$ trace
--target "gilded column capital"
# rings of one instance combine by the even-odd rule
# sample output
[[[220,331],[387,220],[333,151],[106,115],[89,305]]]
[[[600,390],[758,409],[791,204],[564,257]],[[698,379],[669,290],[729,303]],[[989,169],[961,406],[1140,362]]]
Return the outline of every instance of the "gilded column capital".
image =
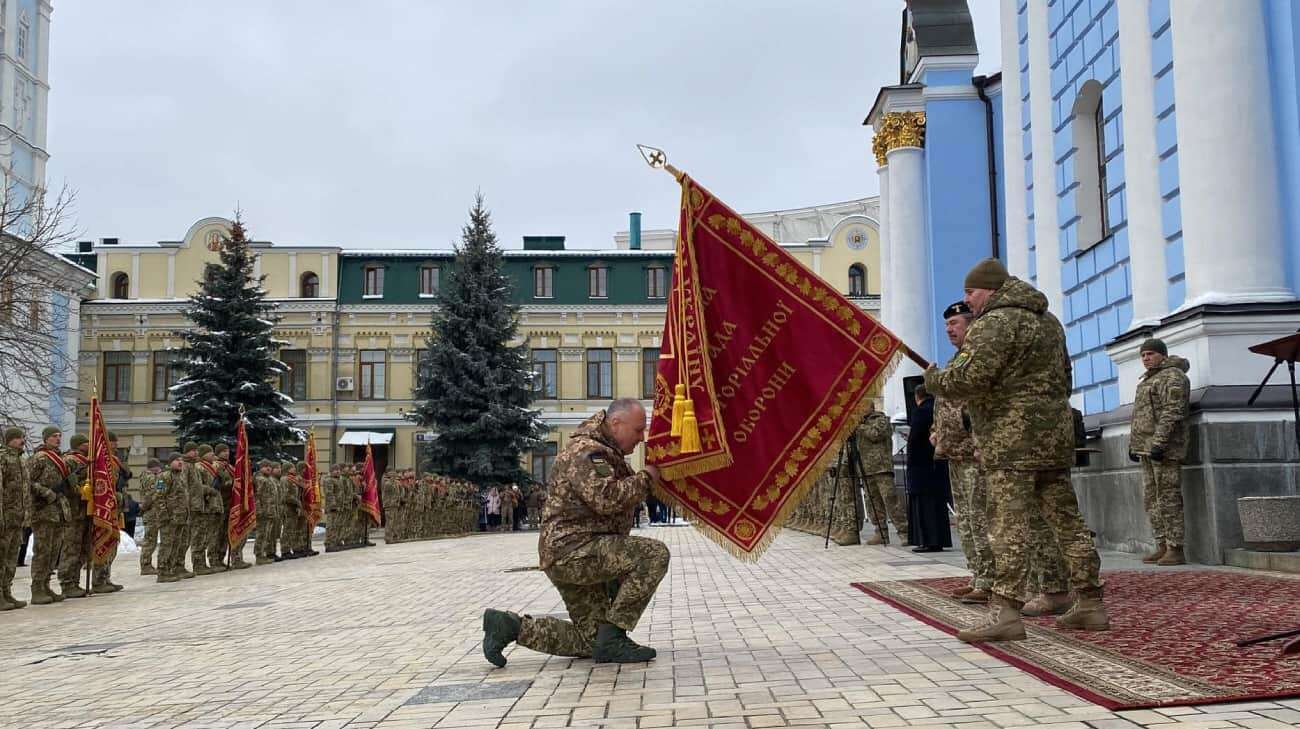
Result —
[[[880,166],[887,164],[887,154],[894,149],[905,147],[924,147],[926,117],[924,112],[907,111],[909,112],[893,112],[885,114],[882,119],[880,129],[873,137],[872,150]]]

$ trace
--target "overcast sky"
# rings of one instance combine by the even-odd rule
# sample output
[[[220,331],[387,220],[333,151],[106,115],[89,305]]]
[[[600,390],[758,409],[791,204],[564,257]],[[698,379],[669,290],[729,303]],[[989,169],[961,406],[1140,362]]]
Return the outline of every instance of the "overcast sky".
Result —
[[[872,196],[878,189],[864,118],[879,86],[897,83],[900,0],[790,2],[671,0],[651,2],[586,2],[250,0],[214,2],[57,0],[51,28],[48,179],[53,188],[65,181],[78,192],[78,227],[85,238],[116,237],[135,242],[179,239],[195,220],[241,208],[255,238],[287,244],[335,244],[347,247],[450,247],[457,239],[476,188],[484,191],[503,245],[517,247],[523,234],[563,234],[572,248],[610,247],[629,210],[643,210],[645,228],[672,227],[679,199],[670,176],[647,169],[633,147],[640,141],[665,148],[671,160],[744,213]],[[997,0],[971,0],[985,74],[999,68]]]

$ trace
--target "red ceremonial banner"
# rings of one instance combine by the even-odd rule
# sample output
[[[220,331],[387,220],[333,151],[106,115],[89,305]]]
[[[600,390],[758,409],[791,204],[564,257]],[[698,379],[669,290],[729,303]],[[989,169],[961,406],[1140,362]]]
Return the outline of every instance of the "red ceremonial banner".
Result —
[[[241,412],[237,427],[231,506],[227,530],[228,543],[233,547],[239,545],[256,526],[257,522],[252,464],[244,418]]]
[[[362,472],[362,477],[364,488],[361,506],[361,510],[370,516],[372,523],[376,526],[380,525],[381,517],[381,509],[379,500],[377,480],[375,470],[372,451],[369,443],[367,443],[365,459]]]
[[[89,455],[87,469],[91,497],[88,501],[88,509],[92,517],[91,552],[92,563],[97,566],[108,565],[115,552],[120,533],[116,487],[116,476],[110,458],[111,452],[98,398],[92,396],[90,415]]]
[[[323,519],[323,504],[317,460],[317,452],[313,427],[309,432],[307,441],[303,475],[303,490],[302,499],[309,523],[312,529]]]
[[[889,375],[904,348],[900,341],[879,323],[688,176],[675,172],[682,187],[681,213],[672,284],[656,380],[654,408],[647,445],[647,461],[659,467],[664,478],[662,494],[685,509],[694,525],[740,559],[758,559],[785,519],[827,467],[862,418],[876,383]]]

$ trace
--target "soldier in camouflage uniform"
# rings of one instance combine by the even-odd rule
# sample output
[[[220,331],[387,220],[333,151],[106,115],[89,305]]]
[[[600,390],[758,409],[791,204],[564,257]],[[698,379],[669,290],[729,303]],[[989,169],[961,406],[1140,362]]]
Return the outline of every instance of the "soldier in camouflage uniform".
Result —
[[[972,574],[972,582],[952,593],[963,602],[971,604],[987,603],[993,580],[993,558],[987,535],[987,501],[973,438],[970,431],[970,419],[960,401],[947,398],[936,398],[932,438],[936,459],[947,459],[954,502],[958,512],[958,528],[962,549]],[[945,326],[950,342],[960,350],[973,315],[965,302],[955,302],[944,311]]]
[[[196,563],[200,557],[208,569],[208,574],[226,571],[224,550],[217,547],[223,541],[219,535],[224,532],[225,500],[222,494],[223,478],[231,480],[231,474],[223,470],[221,465],[217,462],[215,450],[209,444],[202,444],[199,449],[198,471],[203,483],[203,510],[201,518],[202,530],[195,553]],[[226,486],[227,493],[230,486]]]
[[[211,537],[208,548],[208,563],[220,569],[239,569],[239,563],[234,559],[238,556],[242,562],[242,555],[231,554],[229,564],[225,564],[230,548],[228,537],[228,528],[233,489],[234,471],[229,461],[230,449],[228,445],[220,443],[213,447],[211,464],[216,472],[211,484],[219,494],[219,511],[212,516]]]
[[[968,331],[963,347],[946,368],[928,367],[924,378],[927,389],[938,396],[963,401],[971,417],[974,436],[986,480],[990,520],[990,539],[995,565],[991,623],[959,632],[959,639],[969,642],[1024,639],[1025,633],[1020,613],[1028,569],[1029,513],[1038,510],[1055,534],[1069,567],[1071,585],[1078,598],[1073,608],[1055,621],[1062,628],[1108,630],[1109,621],[1102,603],[1102,583],[1099,576],[1100,561],[1091,534],[1081,515],[1068,472],[1074,462],[1074,431],[1070,404],[1070,364],[1062,325],[1047,309],[1046,297],[1026,282],[1009,276],[1001,262],[991,258],[976,265],[965,278],[966,302],[978,317]]]
[[[32,605],[40,605],[63,601],[64,596],[51,590],[48,581],[58,564],[67,525],[71,519],[70,508],[67,495],[72,489],[72,472],[60,452],[61,430],[55,426],[47,426],[42,433],[42,443],[27,460],[31,498],[34,551],[31,566]]]
[[[272,476],[272,461],[264,459],[259,464],[259,471],[254,477],[254,495],[257,518],[255,545],[255,565],[265,565],[279,560],[276,554],[276,545],[279,529],[278,521],[279,505],[279,493],[278,484]]]
[[[402,519],[404,514],[400,487],[393,471],[389,470],[384,473],[380,480],[380,495],[383,513],[384,538],[386,543],[398,543],[402,541]]]
[[[186,447],[184,460],[190,486],[189,553],[194,575],[209,575],[216,571],[207,563],[208,547],[211,541],[211,520],[213,496],[219,501],[219,494],[211,484],[213,475],[206,467],[200,455],[208,456],[212,448],[206,444],[188,443]]]
[[[1190,384],[1186,373],[1190,364],[1183,357],[1169,356],[1164,341],[1152,338],[1140,345],[1140,354],[1145,370],[1136,388],[1131,427],[1129,458],[1140,463],[1143,478],[1145,507],[1157,541],[1157,550],[1144,558],[1143,562],[1163,565],[1180,565],[1185,563],[1183,501],[1181,487],[1181,466],[1186,457]]]
[[[529,616],[490,609],[484,612],[484,656],[497,667],[506,665],[502,651],[510,642],[551,655],[594,658],[598,662],[639,662],[654,659],[655,650],[635,644],[628,636],[653,596],[669,565],[669,551],[660,541],[629,536],[635,509],[659,478],[653,465],[635,473],[625,459],[644,440],[645,410],[637,400],[621,398],[580,425],[556,460],[539,540],[540,567],[560,593],[572,621]]]
[[[300,492],[293,477],[293,462],[283,461],[273,466],[273,476],[276,480],[280,499],[280,555],[282,559],[295,559],[304,556],[301,550],[298,522],[303,510]]]
[[[322,479],[322,489],[324,500],[326,532],[324,538],[325,552],[339,551],[342,547],[346,529],[345,525],[352,505],[350,495],[345,490],[345,485],[341,475],[341,465],[333,462],[326,477]]]
[[[85,435],[77,434],[70,439],[72,449],[65,454],[65,462],[71,470],[71,481],[67,496],[69,508],[69,519],[64,529],[62,554],[59,561],[58,574],[61,592],[65,598],[80,598],[89,596],[89,591],[80,585],[81,575],[86,566],[89,543],[89,528],[91,517],[87,512],[87,503],[81,487],[87,482],[89,469],[89,440]]]
[[[16,598],[11,591],[16,571],[17,556],[25,529],[31,524],[31,499],[28,473],[23,458],[25,435],[21,428],[11,427],[4,430],[3,442],[0,446],[0,611],[7,611],[26,607],[27,603]]]
[[[118,529],[121,530],[125,527],[124,512],[126,501],[128,481],[132,473],[117,457],[118,447],[118,439],[116,434],[110,431],[107,435],[108,446],[109,478],[115,491],[115,516]],[[118,546],[116,541],[112,546],[107,563],[92,567],[92,592],[99,594],[108,594],[124,590],[123,586],[111,580],[111,570],[118,554]]]
[[[161,544],[157,582],[162,583],[175,582],[194,575],[185,569],[185,556],[190,544],[191,497],[190,493],[191,477],[181,453],[173,453],[168,460],[168,469],[162,476],[163,488],[159,496],[165,519],[161,524]]]
[[[165,520],[165,507],[161,498],[161,492],[166,488],[162,478],[162,464],[158,459],[152,458],[147,463],[146,472],[140,478],[140,488],[141,494],[140,513],[144,523],[144,532],[140,544],[140,567],[142,575],[157,575],[158,571],[153,565],[154,554],[158,546],[160,526]]]
[[[862,471],[866,480],[866,496],[870,501],[866,510],[878,533],[868,540],[867,545],[877,545],[882,543],[882,535],[888,527],[883,520],[887,517],[894,525],[903,547],[910,546],[907,540],[909,529],[906,504],[898,496],[895,480],[892,445],[892,428],[887,414],[876,410],[873,400],[856,432]]]

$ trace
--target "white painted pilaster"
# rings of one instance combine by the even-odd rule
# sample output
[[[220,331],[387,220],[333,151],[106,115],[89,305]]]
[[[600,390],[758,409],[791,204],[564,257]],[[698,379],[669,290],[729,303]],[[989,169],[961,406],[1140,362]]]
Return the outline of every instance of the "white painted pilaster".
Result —
[[[169,252],[167,256],[167,271],[166,294],[166,298],[175,298],[175,252]]]
[[[888,158],[890,260],[894,273],[891,284],[893,302],[890,313],[893,332],[922,356],[932,360],[935,356],[933,338],[935,315],[931,293],[931,271],[925,212],[924,151],[916,147],[899,147],[888,152]],[[901,389],[896,385],[904,376],[920,374],[921,370],[909,360],[904,360],[887,390],[901,404]]]
[[[1059,256],[1059,236],[1052,127],[1052,105],[1047,8],[1047,2],[1028,2],[1028,38],[1033,176],[1034,224],[1036,251],[1037,288],[1045,294],[1052,312],[1063,319],[1063,293],[1061,283],[1061,260]]]
[[[320,287],[320,296],[325,297],[336,297],[336,293],[331,286],[331,262],[333,259],[329,253],[321,253],[321,260]]]
[[[1025,280],[1029,279],[1029,252],[1027,235],[1026,184],[1024,170],[1022,131],[1020,101],[1023,93],[1021,88],[1017,15],[1018,0],[1001,0],[1001,38],[1003,121],[1003,169],[1005,224],[1004,237],[1008,269],[1011,274]]]
[[[1128,235],[1130,250],[1130,271],[1133,306],[1132,328],[1155,323],[1168,312],[1167,296],[1168,282],[1165,267],[1165,240],[1162,228],[1162,198],[1160,190],[1154,95],[1154,81],[1151,57],[1151,36],[1148,0],[1118,0],[1120,65],[1122,69],[1121,84],[1123,112],[1124,164],[1128,210]]]
[[[1287,287],[1276,130],[1271,99],[1265,1],[1239,0],[1228,4],[1217,0],[1179,0],[1170,3],[1175,65],[1174,89],[1177,107],[1181,203],[1187,290],[1184,309],[1202,304],[1291,300],[1295,294]],[[1295,191],[1288,190],[1289,203]]]
[[[139,252],[133,252],[131,256],[131,270],[129,279],[128,296],[133,299],[139,298],[140,255]]]
[[[887,327],[892,326],[891,312],[892,284],[891,251],[889,231],[889,188],[888,165],[878,167],[877,173],[879,180],[879,234],[880,256],[880,321]]]
[[[287,256],[288,262],[288,269],[287,296],[292,297],[298,296],[301,292],[298,286],[297,277],[297,252],[289,252]]]

